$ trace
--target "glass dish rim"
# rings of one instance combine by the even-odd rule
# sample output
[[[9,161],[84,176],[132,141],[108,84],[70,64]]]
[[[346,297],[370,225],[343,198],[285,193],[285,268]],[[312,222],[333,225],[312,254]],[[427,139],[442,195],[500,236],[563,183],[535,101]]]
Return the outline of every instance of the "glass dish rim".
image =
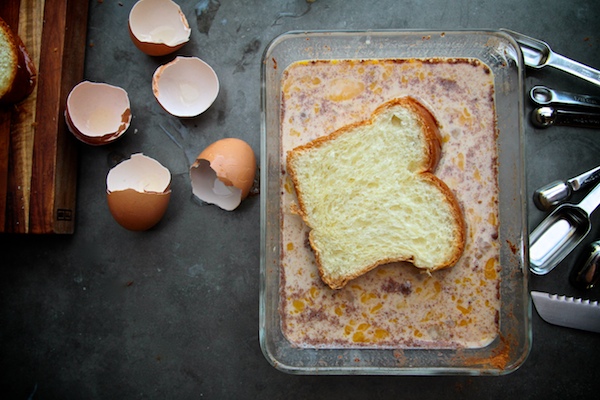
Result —
[[[519,247],[520,267],[523,273],[522,283],[523,289],[523,302],[521,311],[523,320],[522,332],[524,336],[522,343],[522,350],[519,357],[515,358],[509,368],[481,369],[462,366],[450,367],[395,367],[391,368],[378,366],[368,367],[338,366],[308,367],[284,365],[278,361],[269,348],[266,326],[266,304],[265,297],[266,283],[267,221],[266,205],[268,200],[268,180],[266,173],[269,167],[267,153],[267,116],[268,108],[266,99],[268,58],[279,44],[290,38],[347,37],[372,35],[378,38],[387,35],[397,36],[412,35],[458,35],[481,34],[495,35],[509,42],[514,50],[518,80],[517,89],[519,103],[517,107],[518,119],[519,179],[520,185],[525,186],[523,111],[523,92],[524,84],[522,54],[515,40],[507,33],[500,30],[487,29],[467,30],[453,30],[403,29],[399,30],[385,29],[382,30],[298,30],[285,32],[277,36],[267,45],[263,54],[261,66],[261,150],[261,223],[260,308],[260,326],[259,339],[263,354],[272,365],[283,372],[301,374],[348,374],[413,375],[505,375],[518,369],[526,360],[530,352],[532,340],[531,323],[531,303],[527,292],[528,280],[526,259],[528,255],[526,205],[522,195],[520,199],[521,227],[522,235]],[[318,352],[338,351],[341,349],[301,349]],[[438,349],[413,349],[417,351],[441,351]],[[372,351],[372,349],[351,349],[355,351]]]

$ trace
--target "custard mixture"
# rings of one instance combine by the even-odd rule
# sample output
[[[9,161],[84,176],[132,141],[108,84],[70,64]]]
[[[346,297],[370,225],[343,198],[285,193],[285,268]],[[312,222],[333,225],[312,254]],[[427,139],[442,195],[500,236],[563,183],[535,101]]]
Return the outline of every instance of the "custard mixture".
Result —
[[[321,282],[307,236],[307,228],[300,217],[291,212],[290,208],[296,201],[293,185],[284,169],[281,178],[281,203],[282,223],[280,308],[283,333],[293,346],[313,348],[473,348],[485,346],[498,336],[500,267],[499,262],[497,156],[493,74],[486,65],[475,59],[384,59],[380,60],[347,60],[303,61],[292,64],[283,72],[282,87],[281,165],[285,166],[286,151],[350,124],[369,118],[375,108],[394,97],[413,96],[429,108],[438,120],[442,137],[442,156],[435,172],[454,193],[462,208],[467,228],[467,239],[464,254],[455,266],[428,274],[406,262],[381,266],[350,282],[342,290],[333,290]]]

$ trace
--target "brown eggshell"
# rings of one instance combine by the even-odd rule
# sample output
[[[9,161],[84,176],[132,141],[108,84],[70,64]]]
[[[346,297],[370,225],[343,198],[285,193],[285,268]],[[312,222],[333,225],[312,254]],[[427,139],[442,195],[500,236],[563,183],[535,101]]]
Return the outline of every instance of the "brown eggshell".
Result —
[[[202,200],[220,207],[226,210],[233,210],[247,197],[253,184],[256,171],[256,160],[253,150],[245,141],[235,138],[226,138],[217,141],[210,145],[199,154],[196,161],[190,168],[193,194]]]
[[[185,45],[189,40],[191,32],[188,22],[179,5],[171,0],[139,0],[132,8],[130,12],[128,25],[130,37],[136,47],[146,54],[153,56],[162,56],[175,52]]]
[[[114,167],[109,172],[106,179],[107,191],[107,199],[110,212],[118,223],[129,230],[140,231],[149,229],[159,222],[166,212],[171,192],[170,187],[171,175],[168,169],[163,166],[157,161],[140,153],[132,155],[130,159],[125,160]]]
[[[144,231],[150,229],[160,221],[166,212],[169,203],[171,192],[163,193],[151,193],[139,192],[133,189],[127,189],[107,193],[107,200],[110,211],[114,218],[120,225],[129,230],[136,231]]]
[[[0,18],[0,52],[3,56],[2,65],[0,69],[0,105],[5,105],[19,102],[24,99],[32,93],[36,83],[37,78],[37,74],[35,66],[24,45],[19,36]]]

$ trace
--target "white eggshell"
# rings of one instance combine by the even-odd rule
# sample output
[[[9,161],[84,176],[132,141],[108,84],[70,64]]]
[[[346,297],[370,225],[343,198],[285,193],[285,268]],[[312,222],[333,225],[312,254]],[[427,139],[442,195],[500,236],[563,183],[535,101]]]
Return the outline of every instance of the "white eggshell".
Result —
[[[163,166],[157,161],[140,153],[132,154],[131,158],[122,162],[111,169],[108,174],[106,183],[108,192],[131,189],[141,192],[162,193],[168,190],[171,180],[171,175],[169,170]]]
[[[68,95],[65,111],[67,126],[76,138],[88,144],[95,145],[102,145],[113,141],[123,135],[130,125],[132,115],[131,114],[130,103],[127,92],[122,88],[104,83],[96,83],[88,81],[83,81],[74,87]]]
[[[154,95],[161,106],[172,115],[179,117],[195,117],[207,110],[215,100],[219,91],[219,81],[215,72],[208,64],[196,57],[186,57],[178,56],[170,63],[160,66],[155,72],[152,79],[152,87]]]
[[[231,211],[238,207],[242,199],[242,190],[226,183],[219,179],[216,173],[210,166],[210,162],[204,159],[200,159],[196,161],[191,172],[192,188],[193,194],[200,199],[210,204],[214,204],[227,211]]]
[[[188,22],[179,5],[170,0],[140,0],[132,7],[129,17],[129,28],[130,36],[134,44],[143,52],[149,55],[156,56],[162,56],[176,51],[189,41],[191,31]]]

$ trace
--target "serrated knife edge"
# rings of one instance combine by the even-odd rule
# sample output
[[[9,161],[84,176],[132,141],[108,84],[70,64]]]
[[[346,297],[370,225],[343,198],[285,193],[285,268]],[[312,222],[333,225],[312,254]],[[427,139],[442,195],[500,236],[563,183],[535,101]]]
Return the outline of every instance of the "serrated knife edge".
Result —
[[[591,301],[587,299],[578,298],[574,297],[566,296],[567,295],[549,294],[550,293],[547,294],[549,298],[554,299],[561,301],[571,302],[580,304],[584,304],[597,307],[599,306],[598,301]],[[542,292],[541,292],[537,292],[539,293],[546,294]]]
[[[595,332],[600,332],[600,304],[596,301],[592,301],[563,295],[551,294],[543,292],[533,291],[531,293],[533,302],[538,313],[543,320],[552,324]]]

